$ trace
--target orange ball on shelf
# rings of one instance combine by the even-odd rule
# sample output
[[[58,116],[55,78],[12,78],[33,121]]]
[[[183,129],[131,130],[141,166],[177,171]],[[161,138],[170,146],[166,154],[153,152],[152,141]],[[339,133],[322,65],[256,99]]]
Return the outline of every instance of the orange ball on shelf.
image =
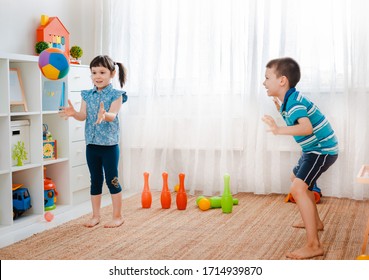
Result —
[[[44,217],[47,222],[51,222],[52,221],[54,217],[53,213],[49,212],[46,212],[44,215]]]

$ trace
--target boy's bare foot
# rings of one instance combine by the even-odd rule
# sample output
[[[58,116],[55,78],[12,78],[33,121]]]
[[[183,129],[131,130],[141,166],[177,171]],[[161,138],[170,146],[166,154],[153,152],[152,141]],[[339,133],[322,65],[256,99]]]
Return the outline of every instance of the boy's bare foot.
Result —
[[[305,228],[305,226],[303,222],[297,222],[293,224],[292,227],[299,228]],[[322,223],[318,223],[317,226],[317,230],[319,231],[323,231],[324,229],[324,224]]]
[[[96,226],[98,223],[99,225],[100,219],[101,218],[94,217],[93,216],[90,220],[85,223],[84,222],[84,226],[90,228]]]
[[[322,247],[310,247],[306,246],[292,252],[287,253],[286,256],[287,258],[294,259],[308,259],[319,256],[323,256],[324,255],[324,251]]]
[[[107,222],[104,226],[104,228],[115,228],[121,226],[124,222],[123,218],[116,218],[114,219],[108,223]]]

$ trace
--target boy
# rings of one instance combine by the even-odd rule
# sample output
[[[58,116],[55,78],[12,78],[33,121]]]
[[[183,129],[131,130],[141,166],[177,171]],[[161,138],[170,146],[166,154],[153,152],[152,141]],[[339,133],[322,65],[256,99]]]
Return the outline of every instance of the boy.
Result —
[[[336,160],[338,156],[338,143],[334,132],[329,122],[317,107],[309,100],[298,92],[295,87],[300,79],[300,69],[298,63],[289,57],[271,60],[266,66],[265,80],[263,84],[267,90],[268,96],[272,96],[277,108],[288,126],[283,127],[277,126],[275,121],[270,115],[265,115],[262,119],[268,126],[268,130],[277,135],[292,135],[297,143],[302,147],[302,155],[293,171],[291,178],[292,183],[290,188],[290,192],[295,200],[302,218],[303,223],[294,227],[305,227],[306,231],[307,239],[305,246],[292,252],[287,253],[287,258],[298,259],[306,259],[323,255],[324,251],[318,236],[318,230],[323,230],[323,224],[318,214],[312,190],[315,183],[322,173],[326,171]]]

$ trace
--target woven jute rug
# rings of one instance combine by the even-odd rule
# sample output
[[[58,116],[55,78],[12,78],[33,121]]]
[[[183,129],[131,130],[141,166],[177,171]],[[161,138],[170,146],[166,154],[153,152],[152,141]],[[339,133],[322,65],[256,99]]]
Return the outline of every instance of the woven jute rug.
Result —
[[[0,250],[0,259],[5,260],[19,259],[48,260],[102,260],[106,259],[125,260],[210,260],[214,259],[223,260],[284,260],[286,252],[302,247],[305,241],[305,230],[293,228],[292,224],[300,219],[296,204],[284,202],[284,194],[257,195],[248,193],[240,193],[234,196],[239,199],[239,205],[233,207],[233,212],[229,214],[222,213],[221,209],[212,209],[202,212],[196,205],[196,196],[189,196],[187,210],[177,210],[175,202],[175,194],[172,195],[172,205],[170,209],[161,209],[159,192],[154,192],[152,206],[148,209],[141,209],[140,193],[123,200],[123,210],[125,222],[120,228],[108,229],[103,227],[104,222],[109,222],[113,207],[109,206],[102,209],[102,222],[94,228],[86,228],[81,224],[91,215],[86,215],[49,230],[37,234]],[[323,197],[317,208],[326,227],[319,234],[326,253],[314,259],[345,260],[354,260],[360,253],[365,228],[369,214],[369,201],[360,201],[327,197]]]

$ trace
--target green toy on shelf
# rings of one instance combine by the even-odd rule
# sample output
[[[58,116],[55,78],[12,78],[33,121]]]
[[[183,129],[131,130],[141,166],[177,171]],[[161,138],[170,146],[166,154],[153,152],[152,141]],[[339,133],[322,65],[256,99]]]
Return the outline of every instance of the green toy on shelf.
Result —
[[[41,52],[50,47],[50,46],[47,42],[43,41],[39,41],[41,42],[37,42],[35,45],[35,51],[38,56]]]
[[[70,63],[73,64],[81,64],[81,61],[79,60],[82,56],[83,55],[83,51],[81,47],[77,46],[72,46],[70,50],[70,56],[74,59],[71,59]]]
[[[27,160],[27,152],[25,148],[25,143],[22,141],[18,141],[16,145],[15,143],[12,153],[12,158],[13,160],[17,160],[17,166],[23,166],[23,160]]]

